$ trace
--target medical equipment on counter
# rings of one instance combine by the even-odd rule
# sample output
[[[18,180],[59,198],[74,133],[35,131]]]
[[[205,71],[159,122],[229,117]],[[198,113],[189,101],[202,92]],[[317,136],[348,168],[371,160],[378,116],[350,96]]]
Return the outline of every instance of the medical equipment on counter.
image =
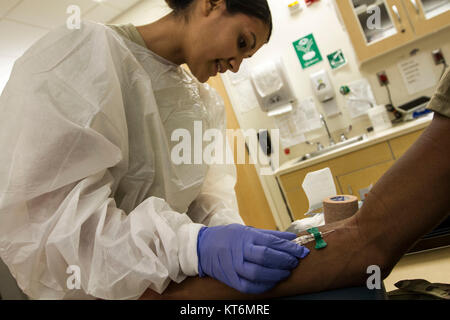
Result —
[[[426,96],[422,96],[418,98],[399,106],[394,106],[395,109],[403,115],[403,121],[408,121],[413,120],[421,115],[420,113],[424,111],[426,108],[430,99],[431,98]]]
[[[385,105],[377,105],[367,111],[368,116],[372,124],[372,126],[375,132],[383,131],[392,127],[392,122],[390,119]]]
[[[354,215],[358,211],[359,207],[358,198],[353,195],[333,195],[335,196],[330,196],[323,199],[323,207],[325,222],[327,224],[338,221],[346,219]]]
[[[268,116],[274,116],[283,114],[292,111],[293,109],[292,103],[296,102],[287,74],[286,70],[282,62],[281,57],[255,68],[251,75],[251,80],[257,99],[262,111],[266,112]]]
[[[342,95],[346,97],[347,102],[351,101],[356,102],[360,102],[366,104],[371,107],[366,112],[372,124],[374,131],[378,132],[392,127],[392,123],[390,119],[385,105],[376,105],[368,98],[364,98],[357,95],[356,97],[348,96],[354,92],[346,85],[342,85],[339,90]],[[364,113],[365,109],[361,109],[354,113],[355,115],[359,115]],[[369,84],[365,81],[361,81],[362,85],[365,83],[368,87]]]

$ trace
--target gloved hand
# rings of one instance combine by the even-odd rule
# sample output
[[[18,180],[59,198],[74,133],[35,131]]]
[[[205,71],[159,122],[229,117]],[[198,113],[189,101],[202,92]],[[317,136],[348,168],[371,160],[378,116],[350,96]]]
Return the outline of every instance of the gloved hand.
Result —
[[[298,258],[303,258],[310,252],[307,248],[289,241],[296,238],[295,234],[291,233],[259,229],[237,224],[232,224],[227,226],[205,227],[201,228],[198,235],[197,247],[199,276],[208,275],[244,293],[255,294],[264,292],[272,288],[280,281],[288,277],[293,269],[299,264]]]

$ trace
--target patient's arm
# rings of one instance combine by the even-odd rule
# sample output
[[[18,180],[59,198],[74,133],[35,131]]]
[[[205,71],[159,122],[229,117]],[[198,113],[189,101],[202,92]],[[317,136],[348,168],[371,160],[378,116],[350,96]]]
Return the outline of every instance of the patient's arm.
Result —
[[[429,231],[447,216],[450,208],[450,119],[436,114],[431,124],[423,134],[401,159],[396,162],[371,190],[362,208],[352,217],[343,221],[321,227],[320,232],[332,229],[337,230],[323,237],[329,246],[320,250],[313,249],[314,243],[306,244],[311,251],[306,258],[301,261],[290,277],[265,294],[259,295],[249,295],[243,294],[211,278],[188,278],[180,284],[172,283],[162,296],[148,289],[143,295],[141,299],[243,299],[279,297],[365,284],[367,277],[366,270],[369,265],[377,265],[381,267],[383,277],[387,276],[391,269],[406,251],[423,235]]]
[[[367,278],[366,269],[368,265],[375,264],[379,265],[383,264],[382,257],[376,258],[375,249],[366,247],[359,239],[355,218],[321,227],[319,231],[337,230],[323,237],[328,244],[326,248],[318,250],[314,250],[314,241],[306,245],[311,251],[307,257],[301,260],[299,265],[292,273],[290,277],[265,294],[257,295],[244,294],[212,278],[201,278],[197,277],[189,278],[179,284],[171,283],[162,296],[149,289],[145,292],[141,299],[229,299],[255,299],[279,297],[326,290],[334,288],[364,284]],[[372,255],[371,259],[366,257]]]

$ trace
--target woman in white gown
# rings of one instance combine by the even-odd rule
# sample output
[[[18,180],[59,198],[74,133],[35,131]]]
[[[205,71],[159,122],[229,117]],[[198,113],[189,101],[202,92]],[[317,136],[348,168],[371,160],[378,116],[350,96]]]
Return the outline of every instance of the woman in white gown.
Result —
[[[211,129],[225,130],[225,114],[222,98],[205,81],[218,72],[237,71],[243,59],[252,55],[270,38],[271,28],[270,12],[266,0],[251,1],[190,0],[167,2],[175,10],[156,22],[138,28],[147,47],[136,44],[105,25],[84,21],[80,29],[70,30],[63,26],[50,32],[31,47],[15,64],[10,78],[0,99],[0,256],[25,293],[35,299],[90,298],[117,299],[136,299],[147,289],[162,293],[171,281],[180,282],[188,276],[211,276],[243,292],[254,293],[266,291],[286,277],[309,250],[292,243],[293,234],[245,227],[239,214],[234,189],[236,174],[233,164],[174,163],[172,151],[179,142],[171,136],[175,130],[193,135],[196,123],[204,130]],[[180,67],[184,62],[188,65],[192,74]]]

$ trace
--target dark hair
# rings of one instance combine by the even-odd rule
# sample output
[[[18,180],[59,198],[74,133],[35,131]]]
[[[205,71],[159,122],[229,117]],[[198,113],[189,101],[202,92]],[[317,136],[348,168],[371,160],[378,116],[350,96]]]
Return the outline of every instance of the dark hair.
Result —
[[[268,42],[270,38],[272,33],[273,26],[271,14],[270,9],[268,5],[267,0],[225,0],[226,4],[227,11],[231,14],[237,13],[241,13],[258,18],[264,22],[269,28],[269,36],[267,40]],[[184,12],[193,4],[195,0],[165,0],[169,7],[174,10],[174,14],[180,14]]]

